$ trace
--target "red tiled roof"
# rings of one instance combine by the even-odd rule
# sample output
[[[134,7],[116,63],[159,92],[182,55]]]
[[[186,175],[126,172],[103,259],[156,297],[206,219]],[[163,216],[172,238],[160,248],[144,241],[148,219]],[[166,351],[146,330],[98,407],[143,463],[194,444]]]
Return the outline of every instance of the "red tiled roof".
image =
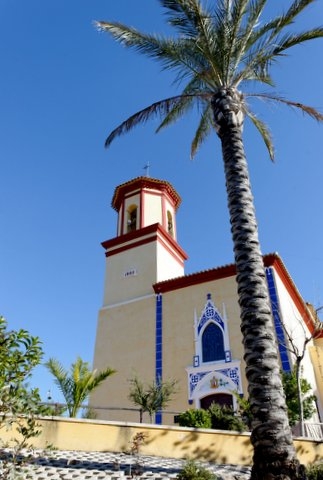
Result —
[[[116,187],[112,200],[111,206],[118,212],[123,199],[125,195],[135,189],[146,188],[151,189],[155,189],[166,192],[173,200],[175,209],[177,209],[181,202],[181,198],[172,185],[168,182],[163,180],[155,179],[149,177],[145,177],[141,176],[133,179],[127,182]]]

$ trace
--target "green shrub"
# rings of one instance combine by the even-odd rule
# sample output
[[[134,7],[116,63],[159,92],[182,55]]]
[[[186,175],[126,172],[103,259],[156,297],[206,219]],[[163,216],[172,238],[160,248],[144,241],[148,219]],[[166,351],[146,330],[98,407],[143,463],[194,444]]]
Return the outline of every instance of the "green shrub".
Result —
[[[320,464],[314,464],[307,467],[306,471],[308,480],[323,480],[323,463],[318,463]]]
[[[191,460],[189,461],[188,461],[184,467],[179,473],[176,478],[179,480],[215,480],[218,478],[213,473],[209,471],[205,468],[195,463],[195,462]]]
[[[178,415],[178,422],[180,426],[190,427],[197,428],[211,428],[211,419],[210,415],[208,411],[203,409],[190,409]]]
[[[245,424],[241,418],[235,415],[233,410],[229,407],[220,405],[215,403],[212,403],[208,410],[211,420],[211,428],[215,429],[228,430],[232,430],[240,432],[248,430],[247,426]]]

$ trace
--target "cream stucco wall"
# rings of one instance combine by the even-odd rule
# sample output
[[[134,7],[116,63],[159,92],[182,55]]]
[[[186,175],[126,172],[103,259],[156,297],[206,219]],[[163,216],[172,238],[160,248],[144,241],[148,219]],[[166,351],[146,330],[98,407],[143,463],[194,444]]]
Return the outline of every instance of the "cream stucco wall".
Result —
[[[108,366],[116,369],[117,373],[110,377],[91,395],[90,404],[94,407],[107,407],[130,408],[135,406],[128,399],[131,378],[137,375],[143,381],[152,381],[155,377],[155,295],[144,298],[101,309],[99,316],[96,339],[94,363],[95,368],[102,369]],[[138,413],[123,411],[110,411],[102,409],[97,411],[98,418],[120,420],[132,419],[134,422],[139,420]]]
[[[167,409],[180,412],[192,407],[200,407],[197,403],[191,407],[188,402],[188,380],[186,368],[192,366],[195,353],[194,320],[195,313],[199,318],[205,305],[208,293],[212,294],[212,300],[218,308],[221,314],[224,305],[226,313],[232,359],[241,361],[243,356],[242,339],[239,324],[240,324],[239,309],[235,293],[236,289],[236,283],[233,277],[212,281],[176,290],[163,294],[163,377],[178,380],[178,392]],[[243,390],[247,393],[247,385],[244,373],[244,364],[242,360],[241,367]],[[166,423],[172,423],[173,419],[171,415],[164,415],[162,420]],[[208,393],[217,393],[215,390]]]
[[[204,460],[223,464],[240,465],[252,465],[252,448],[249,434],[239,434],[235,432],[177,427],[154,426],[146,424],[106,422],[72,419],[54,418],[41,419],[42,434],[33,440],[34,448],[45,448],[50,445],[59,450],[68,450],[118,452],[127,452],[135,435],[140,432],[144,432],[147,436],[147,440],[140,450],[140,454],[172,458]],[[313,442],[303,439],[295,439],[294,443],[298,458],[302,464],[308,465],[323,458],[323,443]],[[13,432],[4,432],[2,436],[4,441],[9,441],[13,436]]]
[[[183,265],[157,240],[152,240],[151,242],[129,249],[115,255],[108,256],[106,262],[106,276],[103,305],[113,304],[124,301],[126,299],[133,299],[153,292],[152,284],[166,279],[183,275]]]
[[[174,415],[191,407],[188,402],[188,377],[186,369],[191,367],[195,353],[194,320],[195,315],[200,316],[206,302],[207,294],[211,293],[213,301],[222,315],[226,317],[229,334],[229,344],[233,360],[240,362],[243,392],[248,392],[244,371],[242,339],[240,329],[239,308],[236,295],[236,283],[233,276],[171,291],[162,295],[163,314],[162,323],[163,365],[162,372],[164,380],[177,380],[177,391],[166,410],[173,413],[163,415],[163,423],[171,425],[174,421]],[[130,380],[136,373],[142,381],[151,382],[155,378],[156,306],[155,294],[140,299],[121,302],[115,306],[111,305],[102,308],[99,315],[94,364],[96,368],[103,368],[107,365],[117,369],[117,373],[91,396],[91,406],[116,406],[125,408],[134,407],[128,399]],[[98,418],[138,420],[138,413],[124,412],[105,412],[101,410]],[[124,292],[131,299],[131,293],[127,288]],[[139,278],[130,278],[131,281],[139,281]],[[200,407],[196,401],[194,407]],[[209,394],[218,392],[210,390]]]
[[[94,366],[101,369],[106,365],[116,368],[119,372],[92,396],[91,403],[97,406],[109,406],[134,407],[128,399],[129,387],[129,380],[136,373],[140,379],[151,383],[155,378],[156,314],[156,299],[150,279],[157,275],[155,260],[165,267],[166,274],[168,270],[167,258],[168,254],[165,250],[154,256],[158,250],[157,244],[149,244],[129,251],[126,256],[133,259],[132,266],[137,258],[142,260],[142,275],[125,279],[124,286],[109,283],[107,287],[113,294],[114,299],[124,298],[124,300],[104,307],[100,310]],[[162,294],[162,370],[163,380],[177,380],[177,391],[166,410],[172,412],[163,415],[163,424],[173,424],[175,414],[193,407],[199,408],[201,397],[215,393],[231,393],[233,388],[215,390],[210,386],[194,397],[193,405],[189,400],[188,388],[189,384],[187,371],[193,368],[193,357],[196,353],[194,330],[194,319],[200,317],[207,300],[207,295],[211,294],[212,300],[225,321],[228,331],[229,347],[233,361],[238,361],[241,377],[241,390],[247,397],[247,383],[244,371],[242,336],[240,329],[240,311],[237,299],[235,276],[207,281],[168,291]],[[304,338],[304,327],[301,322],[302,312],[298,311],[288,291],[278,275],[274,272],[280,307],[280,314],[293,339],[301,349]],[[318,355],[310,357],[307,351],[303,363],[304,375],[310,382],[318,399],[318,406],[321,411],[322,393],[317,381],[312,362],[317,361]],[[100,413],[100,418],[138,421],[138,413],[126,412],[126,418],[123,413],[111,412],[107,415]],[[115,269],[127,264],[122,256],[115,255]],[[224,363],[219,362],[218,368],[226,367]],[[115,274],[110,263],[110,269]],[[306,329],[305,334],[310,334]]]
[[[312,362],[314,369],[317,389],[316,392],[317,400],[317,404],[320,412],[323,412],[323,345],[318,345],[309,347],[309,351]],[[323,413],[320,418],[323,419]]]
[[[147,244],[136,247],[126,250],[119,254],[108,256],[106,262],[106,276],[103,305],[113,304],[124,301],[126,299],[133,299],[153,292],[152,285],[156,280],[156,264],[157,260],[156,253],[156,242],[152,242]],[[128,275],[128,272],[134,272]]]
[[[171,244],[166,250],[164,244],[159,241],[157,243],[156,273],[156,283],[172,278],[180,277],[184,275],[184,266],[178,254],[172,246]]]
[[[153,225],[151,224],[158,223],[163,224],[162,213],[162,198],[161,193],[156,191],[151,190],[144,192],[144,201],[143,210],[144,214],[143,223],[144,226],[149,225]]]

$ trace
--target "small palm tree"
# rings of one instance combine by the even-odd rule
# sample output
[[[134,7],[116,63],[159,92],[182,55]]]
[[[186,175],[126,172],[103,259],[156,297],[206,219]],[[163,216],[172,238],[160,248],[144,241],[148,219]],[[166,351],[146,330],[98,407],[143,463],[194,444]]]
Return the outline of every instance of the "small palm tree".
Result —
[[[176,393],[176,388],[177,382],[172,380],[167,381],[157,380],[146,386],[139,378],[135,377],[130,380],[131,386],[129,394],[129,398],[134,404],[139,406],[140,418],[140,424],[143,420],[143,413],[148,412],[151,424],[153,418],[153,414],[165,408],[170,401],[173,394]]]
[[[115,370],[108,367],[104,370],[100,371],[90,369],[89,364],[78,357],[75,362],[71,366],[70,371],[66,370],[57,359],[51,358],[44,364],[55,378],[55,382],[62,393],[66,401],[68,412],[70,417],[76,417],[83,404],[88,398],[89,394],[103,382],[107,378],[116,372]]]
[[[296,108],[321,122],[323,116],[313,108],[291,100],[287,100],[271,92],[247,91],[247,86],[275,86],[269,70],[272,64],[283,57],[290,48],[316,38],[323,37],[323,28],[319,27],[296,33],[290,29],[297,18],[314,0],[292,0],[287,11],[268,21],[262,18],[270,0],[158,0],[166,13],[170,26],[176,30],[177,35],[173,37],[145,34],[131,27],[115,22],[97,21],[98,28],[109,33],[120,43],[161,62],[165,69],[175,70],[178,83],[185,83],[181,94],[155,103],[129,117],[109,135],[106,141],[106,147],[118,136],[156,116],[162,119],[157,131],[171,124],[197,106],[200,120],[191,145],[191,153],[193,157],[199,147],[212,132],[216,132],[221,142],[236,267],[242,331],[252,416],[251,437],[254,449],[252,479],[273,478],[284,475],[290,478],[299,478],[303,475],[297,461],[289,424],[280,374],[280,370],[264,267],[258,236],[257,225],[242,135],[244,121],[247,116],[261,134],[272,160],[275,155],[268,127],[254,113],[247,102],[248,98],[258,98]]]

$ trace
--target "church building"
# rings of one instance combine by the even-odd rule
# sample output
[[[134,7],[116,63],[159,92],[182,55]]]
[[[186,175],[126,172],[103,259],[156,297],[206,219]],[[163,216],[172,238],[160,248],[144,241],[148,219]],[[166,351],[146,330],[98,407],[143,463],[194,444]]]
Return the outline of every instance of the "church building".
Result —
[[[130,380],[136,377],[144,383],[173,380],[177,381],[177,390],[165,412],[157,412],[155,423],[173,424],[175,415],[190,408],[206,408],[213,402],[237,408],[236,394],[248,398],[238,301],[234,264],[220,266],[185,276],[184,266],[187,255],[177,241],[176,213],[182,200],[169,182],[148,177],[139,177],[116,187],[111,204],[117,213],[117,236],[102,243],[106,258],[106,271],[103,304],[99,312],[94,357],[94,368],[102,369],[108,366],[118,371],[91,394],[90,404],[96,411],[98,419],[130,421],[139,422],[139,416],[128,397],[131,385]],[[301,351],[305,338],[313,334],[315,326],[315,315],[302,298],[278,253],[263,256],[282,371],[291,372],[295,361],[289,345],[290,338]],[[317,400],[318,420],[323,421],[323,331],[307,344],[302,374],[310,383]]]

